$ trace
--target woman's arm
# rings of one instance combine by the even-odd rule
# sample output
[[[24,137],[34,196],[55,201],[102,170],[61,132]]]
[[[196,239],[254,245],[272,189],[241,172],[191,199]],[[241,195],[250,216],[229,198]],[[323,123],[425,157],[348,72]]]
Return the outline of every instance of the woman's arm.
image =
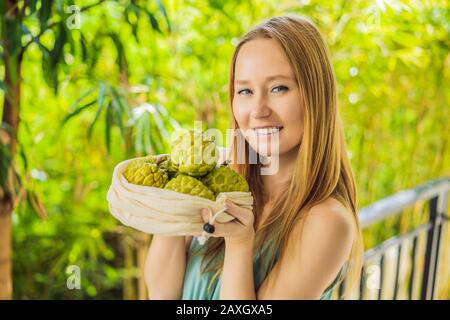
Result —
[[[164,299],[180,299],[182,291],[186,265],[186,253],[188,246],[192,237],[178,236],[168,236],[154,235],[147,255],[145,266],[145,278],[149,294],[149,299],[157,300]]]
[[[251,210],[243,208],[227,200],[226,205],[227,209],[226,212],[237,218],[232,221],[224,223],[215,222],[215,232],[210,236],[217,237],[224,237],[225,243],[225,249],[224,262],[221,280],[220,299],[226,300],[229,299],[255,300],[256,296],[254,285],[253,266],[253,252],[255,233],[253,225],[254,218]],[[208,211],[202,210],[202,217],[204,222],[208,222]]]
[[[220,298],[223,300],[233,299],[246,300],[255,300],[256,296],[254,284],[253,265],[253,241],[251,239],[246,243],[236,244],[225,241],[225,250],[223,271],[221,281],[221,285]]]

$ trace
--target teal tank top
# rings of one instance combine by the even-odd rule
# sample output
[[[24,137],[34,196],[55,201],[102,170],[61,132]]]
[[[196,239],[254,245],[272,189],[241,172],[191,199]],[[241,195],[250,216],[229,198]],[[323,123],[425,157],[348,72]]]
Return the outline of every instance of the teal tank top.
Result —
[[[198,254],[191,256],[192,250],[197,250],[201,247],[196,238],[194,237],[191,242],[186,267],[181,300],[220,300],[220,275],[212,285],[210,292],[208,292],[208,287],[213,274],[212,272],[202,274],[201,269],[202,255]],[[257,291],[264,280],[270,271],[269,268],[268,263],[264,263],[262,253],[267,249],[266,245],[261,251],[254,256],[253,261],[253,266],[255,290]],[[334,289],[339,281],[338,282],[341,271],[333,282],[324,292],[321,296],[319,300],[330,300]],[[280,256],[278,251],[276,254],[276,260]]]

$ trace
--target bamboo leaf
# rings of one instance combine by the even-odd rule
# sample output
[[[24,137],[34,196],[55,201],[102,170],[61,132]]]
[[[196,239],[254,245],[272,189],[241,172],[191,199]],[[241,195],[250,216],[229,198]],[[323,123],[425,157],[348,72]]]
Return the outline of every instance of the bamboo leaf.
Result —
[[[70,108],[72,109],[76,107],[80,104],[80,102],[91,94],[91,93],[97,88],[93,87],[85,91],[82,95],[78,97],[74,103],[72,104]]]
[[[90,107],[91,106],[96,103],[96,100],[94,100],[78,108],[66,116],[63,120],[61,126],[64,126],[68,120],[69,120],[75,116],[79,114],[83,111]]]
[[[86,40],[82,33],[80,33],[80,41],[81,51],[81,55],[83,62],[87,62],[88,58],[88,52]]]
[[[88,129],[88,133],[87,135],[89,139],[91,138],[94,127],[100,116],[104,108],[105,95],[106,89],[106,85],[103,83],[100,84],[99,94],[97,99],[97,103],[98,107],[96,114],[93,121],[90,125]]]
[[[162,2],[161,0],[157,0],[156,2],[158,6],[158,10],[162,13],[164,17],[168,28],[168,32],[171,33],[172,31],[171,23],[170,22],[165,6]]]
[[[131,112],[128,103],[124,100],[122,96],[115,87],[111,87],[111,92],[113,97],[117,104],[117,106],[121,111],[121,113],[126,114],[129,118]]]
[[[162,137],[166,138],[168,135],[163,121],[161,116],[160,115],[159,110],[157,105],[155,105],[155,111],[152,115],[159,132],[160,132]]]
[[[51,72],[52,74],[51,67],[51,63],[50,58],[43,55],[42,58],[42,62],[41,62],[44,79],[48,86],[51,87],[52,85],[52,77]]]
[[[154,126],[155,119],[154,117],[150,117],[149,121],[150,119],[151,126],[153,126],[153,131],[152,129],[150,137],[153,142],[154,148],[154,152],[157,153],[163,153],[165,150],[164,145],[163,143],[164,139],[157,127]]]
[[[54,71],[52,67],[52,63],[50,53],[44,46],[41,47],[41,52],[43,53],[42,60],[42,69],[44,77],[44,79],[46,82],[48,86],[52,88],[54,85],[54,79],[55,75]]]
[[[20,150],[19,153],[22,159],[24,166],[25,169],[29,168],[28,167],[28,159],[25,152],[25,148],[23,144],[22,144],[19,139],[19,141],[18,142],[20,146]]]
[[[157,107],[159,112],[162,114],[165,119],[167,119],[172,128],[172,129],[177,130],[181,128],[180,124],[172,117],[169,114],[167,110],[163,105],[159,104],[157,104],[156,107]]]
[[[69,45],[71,55],[75,56],[77,53],[77,46],[72,32],[68,32],[67,28],[66,30],[65,28],[66,32],[66,43],[70,44]],[[62,60],[65,64],[65,60],[63,59]],[[63,53],[63,58],[64,56],[64,51]]]
[[[63,48],[67,40],[67,32],[65,28],[64,23],[59,24],[59,31],[55,41],[54,47],[50,53],[51,58],[50,63],[51,87],[57,92],[58,88],[58,80],[57,78],[59,62],[63,61]]]
[[[119,127],[120,131],[122,136],[124,136],[124,132],[125,134],[122,118],[122,113],[120,109],[116,100],[115,99],[111,99],[111,103],[115,111],[114,113],[112,110],[112,118],[115,119],[116,122]]]
[[[98,106],[101,107],[103,106],[104,102],[105,95],[106,89],[106,85],[103,83],[101,83],[100,86],[99,93],[97,101]]]
[[[147,16],[151,25],[153,29],[162,34],[162,32],[159,26],[159,24],[158,22],[152,13],[148,11],[146,11]]]
[[[140,14],[140,10],[132,1],[126,8],[125,10],[124,17],[126,21],[130,26],[132,28],[132,32],[137,42],[139,43],[138,34],[137,35],[138,27],[138,22]],[[131,15],[134,14],[136,19],[136,23],[130,20],[130,15]]]
[[[94,118],[94,119],[90,125],[88,129],[88,131],[87,135],[89,139],[91,138],[94,127],[100,116],[103,110],[105,105],[103,103],[97,110],[96,114]]]
[[[53,1],[54,0],[41,0],[41,6],[38,13],[38,18],[40,23],[41,33],[47,26],[48,20],[51,14],[51,9]]]
[[[110,154],[111,146],[111,128],[113,124],[113,117],[112,112],[113,112],[111,103],[109,103],[106,110],[105,117],[105,140],[108,154]]]
[[[118,64],[121,71],[125,71],[124,70],[128,72],[128,65],[123,45],[118,35],[113,33],[108,34],[113,41],[113,42],[116,48],[117,53],[117,57],[116,61]]]
[[[90,55],[89,64],[89,69],[91,73],[94,69],[100,56],[101,49],[101,45],[99,41],[100,40],[94,40],[90,47],[91,47],[91,50],[89,51]]]
[[[41,219],[47,219],[48,215],[46,210],[39,196],[35,192],[31,190],[27,190],[27,197],[26,197],[28,202],[31,207],[35,212]]]
[[[124,109],[120,96],[114,87],[111,87],[111,93],[112,91],[111,99],[111,103],[115,111],[113,114],[113,117],[118,125],[122,136],[124,136],[125,132],[122,119],[123,119]]]

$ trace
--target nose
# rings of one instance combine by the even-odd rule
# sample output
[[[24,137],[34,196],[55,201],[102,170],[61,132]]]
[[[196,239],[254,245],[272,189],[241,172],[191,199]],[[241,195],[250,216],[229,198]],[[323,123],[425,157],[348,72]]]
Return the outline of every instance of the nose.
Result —
[[[256,100],[255,98],[255,103],[252,109],[251,116],[256,119],[261,118],[269,117],[271,114],[271,109],[268,103],[267,98],[264,94],[261,94]]]

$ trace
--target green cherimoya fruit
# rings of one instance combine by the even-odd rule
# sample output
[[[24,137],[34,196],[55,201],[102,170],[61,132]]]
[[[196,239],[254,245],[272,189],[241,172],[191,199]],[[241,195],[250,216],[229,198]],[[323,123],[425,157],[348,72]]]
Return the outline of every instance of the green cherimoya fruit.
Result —
[[[168,173],[164,170],[159,168],[157,164],[146,162],[144,160],[138,159],[130,163],[130,164],[123,174],[127,181],[134,184],[147,186],[159,188],[163,188],[169,180]]]
[[[235,192],[239,191],[244,192],[249,192],[249,187],[248,183],[244,177],[230,168],[226,166],[222,166],[213,170],[204,177],[202,181],[208,188],[214,192],[216,196],[222,192]]]
[[[214,193],[210,190],[200,181],[193,177],[186,175],[182,174],[178,174],[175,178],[171,180],[166,184],[165,189],[196,196],[202,197],[214,201],[215,199]]]
[[[213,136],[207,136],[200,131],[190,130],[176,138],[172,145],[171,159],[175,166],[177,166],[180,173],[186,174],[195,177],[200,177],[205,175],[209,172],[216,166],[218,157],[218,151],[215,144]]]
[[[178,173],[178,169],[176,165],[174,165],[170,158],[168,158],[160,163],[159,166],[162,169],[166,170],[168,173],[170,179],[174,178]]]
[[[129,163],[126,171],[132,170],[141,166],[146,163],[151,164],[158,164],[158,157],[153,155],[149,155],[144,157],[138,158],[134,160]]]

